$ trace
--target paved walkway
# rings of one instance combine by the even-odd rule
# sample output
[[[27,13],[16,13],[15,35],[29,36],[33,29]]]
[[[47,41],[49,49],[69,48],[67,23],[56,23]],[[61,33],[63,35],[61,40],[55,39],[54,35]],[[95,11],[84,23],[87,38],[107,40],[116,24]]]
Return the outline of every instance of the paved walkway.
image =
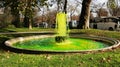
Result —
[[[55,33],[52,31],[42,31],[40,32],[0,32],[0,34],[27,34],[32,33],[30,34],[35,33]]]

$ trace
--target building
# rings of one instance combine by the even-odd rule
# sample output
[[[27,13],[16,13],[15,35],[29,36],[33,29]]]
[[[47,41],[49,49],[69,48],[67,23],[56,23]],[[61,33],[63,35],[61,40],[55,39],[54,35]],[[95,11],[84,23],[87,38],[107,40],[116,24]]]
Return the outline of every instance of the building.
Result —
[[[107,17],[105,18],[101,18],[101,20],[97,22],[91,22],[90,24],[90,28],[96,29],[107,30],[112,30],[110,31],[116,30],[120,30],[120,20],[116,17]]]

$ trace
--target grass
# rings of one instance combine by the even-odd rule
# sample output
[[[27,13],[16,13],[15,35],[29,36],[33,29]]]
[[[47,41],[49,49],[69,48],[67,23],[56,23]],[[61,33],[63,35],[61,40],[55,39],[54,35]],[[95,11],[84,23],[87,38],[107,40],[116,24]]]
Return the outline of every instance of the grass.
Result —
[[[102,52],[87,54],[40,54],[36,55],[32,54],[33,55],[29,54],[22,54],[22,53],[20,54],[7,51],[5,51],[1,49],[0,48],[0,67],[120,67],[120,48],[118,48],[111,51],[103,52]],[[120,32],[110,31],[95,30],[91,29],[93,30],[73,30],[70,32],[77,32],[86,34],[90,35],[94,35],[110,37],[115,38],[120,40]],[[22,34],[0,34],[0,41],[1,47],[2,49],[2,43],[6,40],[12,38],[18,37],[21,36],[25,36],[34,35],[36,34],[28,34],[30,35]],[[16,29],[19,33],[20,29],[19,31]],[[13,30],[15,31],[14,28]]]

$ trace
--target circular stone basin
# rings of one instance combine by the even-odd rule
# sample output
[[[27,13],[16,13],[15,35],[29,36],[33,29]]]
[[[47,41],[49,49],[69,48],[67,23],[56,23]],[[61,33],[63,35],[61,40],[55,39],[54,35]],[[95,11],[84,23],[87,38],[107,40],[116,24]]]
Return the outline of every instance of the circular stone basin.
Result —
[[[94,36],[78,35],[70,36],[70,38],[69,38],[64,42],[60,43],[56,43],[55,40],[55,36],[53,35],[40,35],[36,36],[22,37],[21,37],[9,40],[5,42],[5,45],[15,50],[12,51],[16,51],[20,52],[20,51],[24,53],[24,52],[35,53],[66,53],[64,52],[71,53],[86,52],[97,51],[103,51],[117,47],[119,45],[119,41],[114,39],[103,37]]]

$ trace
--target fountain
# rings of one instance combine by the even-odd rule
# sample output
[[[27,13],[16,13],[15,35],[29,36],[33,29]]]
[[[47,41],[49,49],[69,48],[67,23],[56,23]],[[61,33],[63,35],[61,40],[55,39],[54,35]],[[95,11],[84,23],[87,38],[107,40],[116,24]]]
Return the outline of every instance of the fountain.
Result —
[[[61,12],[57,14],[56,19],[56,28],[57,34],[55,38],[56,42],[61,43],[59,42],[64,42],[67,38],[68,37],[67,32],[67,27],[66,14]]]
[[[100,51],[111,50],[112,48],[116,48],[120,44],[118,40],[113,39],[104,37],[100,37],[91,35],[87,35],[73,34],[69,35],[68,32],[66,20],[66,14],[61,12],[57,14],[56,19],[56,35],[52,34],[54,35],[41,35],[40,33],[40,35],[25,37],[21,37],[13,39],[11,39],[5,42],[5,45],[9,48],[11,48],[8,50],[15,51],[16,51],[24,53],[72,53],[87,52]]]

